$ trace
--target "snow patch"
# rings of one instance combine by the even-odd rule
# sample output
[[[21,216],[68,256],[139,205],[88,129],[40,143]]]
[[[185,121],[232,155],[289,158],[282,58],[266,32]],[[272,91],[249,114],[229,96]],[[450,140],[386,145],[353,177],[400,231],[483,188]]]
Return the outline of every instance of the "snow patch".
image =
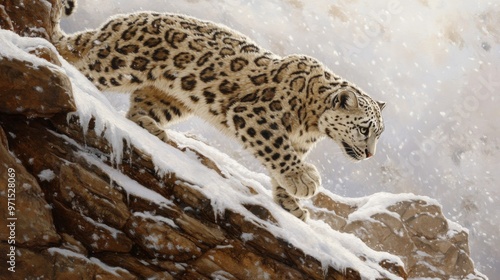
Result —
[[[96,221],[89,217],[82,215],[85,220],[93,225],[97,228],[102,228],[110,232],[111,236],[115,239],[117,239],[119,233],[123,233],[121,231],[102,223],[100,223]],[[94,236],[93,237],[94,240],[99,240],[98,235]]]
[[[128,274],[129,273],[126,269],[116,267],[112,267],[104,263],[98,259],[93,257],[90,258],[90,259],[81,254],[65,249],[52,247],[54,248],[51,248],[47,249],[48,253],[54,256],[57,254],[70,258],[77,258],[83,260],[87,262],[96,264],[98,266],[102,269],[118,277],[122,277],[121,276],[118,272],[120,271],[124,272]]]
[[[121,276],[118,272],[120,271],[124,272],[128,274],[129,272],[126,270],[122,268],[118,267],[112,267],[99,260],[98,258],[92,257],[91,256],[90,261],[91,261],[99,266],[106,271],[118,277],[122,277]]]
[[[251,233],[242,233],[241,238],[242,241],[245,242],[250,241],[254,239],[254,235]]]
[[[349,215],[348,220],[352,222],[360,220],[367,220],[375,222],[371,217],[376,214],[383,213],[390,215],[399,220],[402,218],[396,213],[388,210],[388,207],[395,205],[401,202],[408,201],[422,201],[428,205],[434,205],[440,207],[440,204],[435,200],[425,196],[420,196],[409,193],[405,194],[395,194],[387,193],[381,192],[383,193],[377,193],[370,196],[365,197],[361,198],[350,199],[351,203],[356,200],[355,204],[359,207],[356,211]],[[336,196],[335,195],[335,199],[339,198],[340,201],[340,197]]]
[[[154,215],[153,213],[149,212],[145,211],[147,212],[136,212],[132,214],[135,216],[137,216],[146,219],[150,219],[156,221],[162,222],[166,224],[175,229],[177,229],[179,228],[172,219],[167,218],[165,217]]]
[[[78,258],[84,260],[89,260],[83,255],[66,249],[58,248],[53,247],[46,250],[53,256],[56,254],[59,254],[67,257],[71,257]]]
[[[55,174],[52,170],[48,169],[44,169],[46,170],[42,170],[37,176],[40,180],[41,181],[45,181],[49,182],[53,180],[55,178]]]
[[[220,270],[221,271],[216,271],[211,274],[211,279],[220,280],[225,280],[234,279],[235,277],[231,274],[227,272]]]
[[[168,207],[174,203],[166,198],[154,191],[145,187],[129,177],[115,169],[109,166],[103,162],[96,156],[86,152],[80,152],[79,155],[83,157],[87,162],[96,166],[106,173],[110,179],[123,188],[128,195],[133,195],[147,200],[157,204],[162,207]],[[67,138],[65,135],[59,135],[62,137]]]

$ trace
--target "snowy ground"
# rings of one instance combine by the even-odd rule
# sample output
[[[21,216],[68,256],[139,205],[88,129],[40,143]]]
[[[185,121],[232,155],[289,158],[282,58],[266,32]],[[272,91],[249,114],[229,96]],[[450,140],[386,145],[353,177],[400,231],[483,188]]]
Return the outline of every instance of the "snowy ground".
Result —
[[[500,172],[499,107],[500,80],[500,3],[492,1],[397,0],[351,1],[260,0],[246,1],[241,0],[115,1],[80,0],[78,13],[63,22],[63,29],[69,32],[96,27],[112,14],[142,10],[183,13],[225,24],[246,34],[266,48],[278,54],[303,53],[316,57],[335,72],[358,84],[374,97],[389,102],[384,114],[386,121],[386,129],[380,140],[377,155],[371,160],[353,164],[342,156],[338,147],[326,140],[319,144],[309,158],[321,171],[325,188],[344,196],[362,196],[381,191],[394,192],[411,192],[433,197],[439,201],[448,217],[469,228],[472,253],[477,269],[495,280],[500,274]],[[176,130],[199,135],[213,146],[222,146],[232,156],[258,172],[263,169],[240,146],[207,126],[201,120],[193,120],[177,126]]]

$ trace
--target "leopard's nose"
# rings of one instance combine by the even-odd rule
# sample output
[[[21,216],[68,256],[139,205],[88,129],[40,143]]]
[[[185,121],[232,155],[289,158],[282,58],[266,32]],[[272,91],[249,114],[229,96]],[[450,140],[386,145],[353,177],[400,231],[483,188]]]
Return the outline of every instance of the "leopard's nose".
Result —
[[[365,152],[366,158],[369,158],[373,156],[373,154],[372,153],[367,150],[369,149],[365,149]]]

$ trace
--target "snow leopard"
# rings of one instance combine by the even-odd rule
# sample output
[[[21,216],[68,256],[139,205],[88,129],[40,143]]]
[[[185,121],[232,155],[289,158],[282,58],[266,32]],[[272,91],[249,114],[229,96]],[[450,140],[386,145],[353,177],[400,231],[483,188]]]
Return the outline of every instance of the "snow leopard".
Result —
[[[384,124],[381,112],[385,106],[385,102],[375,100],[357,86],[334,73],[317,60],[305,55],[290,55],[281,57],[263,48],[246,36],[223,25],[179,14],[148,12],[139,12],[113,16],[97,29],[83,31],[68,35],[61,30],[58,17],[51,40],[62,56],[79,70],[100,90],[131,92],[131,104],[127,117],[163,141],[169,140],[164,128],[191,115],[198,116],[227,134],[233,136],[265,166],[271,177],[274,201],[299,219],[307,220],[309,216],[308,210],[303,207],[300,200],[314,197],[321,185],[321,178],[317,169],[314,165],[305,161],[306,156],[314,145],[323,138],[330,138],[339,145],[347,157],[355,161],[366,160],[375,154],[377,142],[384,130]],[[64,0],[61,15],[71,15],[76,5],[76,0]]]

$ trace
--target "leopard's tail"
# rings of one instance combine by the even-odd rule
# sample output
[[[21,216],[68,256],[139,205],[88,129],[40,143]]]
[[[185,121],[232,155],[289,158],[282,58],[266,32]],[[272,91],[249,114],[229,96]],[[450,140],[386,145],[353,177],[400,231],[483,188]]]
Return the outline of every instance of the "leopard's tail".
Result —
[[[77,0],[62,0],[62,1],[64,5],[64,12],[66,16],[70,16],[74,11],[76,8],[77,4]]]
[[[51,39],[53,43],[56,42],[60,41],[66,34],[64,33],[60,27],[60,21],[62,17],[66,17],[72,15],[76,8],[77,4],[77,0],[60,0],[57,5],[55,9],[55,17],[53,17],[53,31],[51,35]]]

